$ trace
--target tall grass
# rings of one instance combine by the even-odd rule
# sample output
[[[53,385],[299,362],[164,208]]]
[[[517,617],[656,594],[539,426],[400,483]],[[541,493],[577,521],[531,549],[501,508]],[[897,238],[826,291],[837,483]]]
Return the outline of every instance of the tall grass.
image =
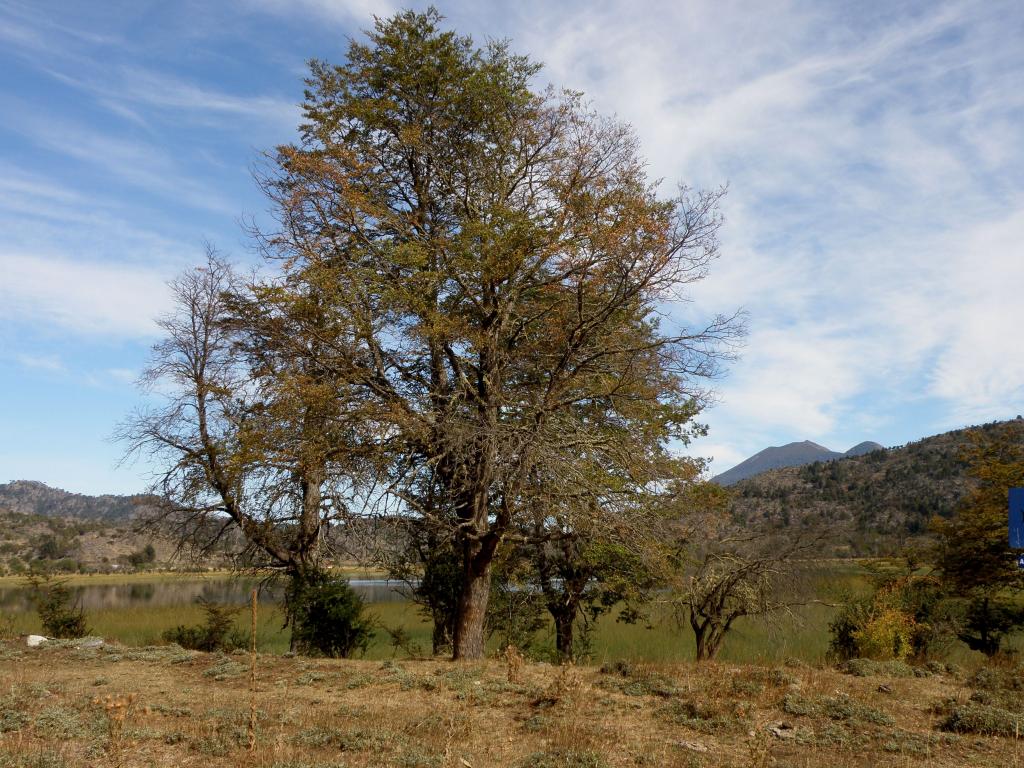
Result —
[[[753,620],[739,620],[720,651],[722,660],[736,662],[778,662],[792,657],[812,664],[823,661],[828,644],[828,625],[836,610],[822,603],[804,606],[769,623]],[[617,621],[614,614],[601,617],[591,633],[590,658],[597,663],[619,659],[658,662],[676,662],[692,660],[694,652],[693,635],[687,626],[680,627],[665,607],[654,604],[645,623],[627,624]],[[205,615],[199,605],[155,606],[135,604],[122,607],[105,607],[87,611],[88,623],[94,634],[130,645],[161,644],[163,632],[177,625],[202,624]],[[395,648],[385,628],[402,628],[410,646],[417,647],[425,654],[430,653],[431,627],[414,604],[398,601],[369,603],[368,608],[380,625],[365,655],[371,659],[402,657],[406,652]],[[815,590],[823,602],[836,602],[843,593],[858,592],[867,588],[867,575],[854,563],[836,563],[821,572]],[[264,601],[259,612],[257,640],[260,653],[283,653],[289,649],[289,633],[280,608]],[[38,633],[42,629],[34,611],[12,613],[13,630],[18,633]],[[538,637],[539,648],[554,646],[553,628],[547,628]],[[248,630],[248,615],[242,611],[235,617],[240,629]],[[188,578],[183,575],[162,575],[152,580],[157,583]],[[143,579],[132,575],[131,582],[143,584]],[[105,583],[122,583],[107,575]],[[496,638],[491,651],[498,651]]]

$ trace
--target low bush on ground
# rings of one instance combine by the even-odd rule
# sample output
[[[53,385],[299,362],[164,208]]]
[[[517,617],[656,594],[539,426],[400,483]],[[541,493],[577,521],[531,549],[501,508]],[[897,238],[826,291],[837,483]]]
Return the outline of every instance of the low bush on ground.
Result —
[[[365,652],[373,636],[374,619],[366,614],[364,602],[344,578],[321,572],[317,572],[295,580],[289,586],[286,597],[289,619],[292,623],[293,645],[301,654],[333,657],[348,657],[357,652]]]
[[[51,637],[63,639],[83,637],[90,633],[84,612],[73,596],[65,580],[55,580],[50,573],[43,574],[35,573],[27,577],[30,594],[40,618],[44,633]]]
[[[234,616],[241,608],[212,602],[200,597],[196,602],[201,606],[205,613],[205,621],[202,625],[192,626],[179,625],[164,632],[162,636],[166,642],[175,643],[186,649],[205,651],[223,651],[227,652],[248,646],[249,636],[234,625]]]

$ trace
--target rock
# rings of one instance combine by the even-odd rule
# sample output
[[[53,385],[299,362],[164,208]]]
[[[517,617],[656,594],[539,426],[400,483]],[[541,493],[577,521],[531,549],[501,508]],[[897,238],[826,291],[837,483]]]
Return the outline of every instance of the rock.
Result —
[[[892,694],[892,689],[890,685],[884,684],[880,684],[877,689],[879,693],[888,694]]]
[[[783,722],[779,722],[766,726],[767,731],[780,739],[787,740],[794,739],[796,736],[796,731],[790,724]]]
[[[76,647],[83,649],[101,648],[106,642],[101,638],[95,637],[87,637],[76,643]]]
[[[28,647],[37,647],[48,641],[47,637],[39,635],[28,635],[26,639],[26,643]]]
[[[709,750],[707,746],[698,742],[690,741],[676,741],[672,743],[678,747],[694,752],[701,753],[707,753]]]

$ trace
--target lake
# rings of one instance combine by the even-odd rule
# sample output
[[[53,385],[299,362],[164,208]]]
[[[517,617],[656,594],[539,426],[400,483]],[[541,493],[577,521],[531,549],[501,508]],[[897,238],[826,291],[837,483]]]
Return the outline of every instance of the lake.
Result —
[[[133,581],[125,583],[73,584],[68,585],[78,603],[87,613],[99,610],[126,610],[142,608],[161,608],[193,605],[200,598],[213,602],[243,605],[249,602],[252,589],[260,586],[260,602],[265,603],[277,603],[281,601],[283,584],[279,582],[261,585],[258,579],[229,577],[197,578],[191,580],[187,578],[164,579],[156,578],[152,581]],[[405,601],[405,583],[381,578],[351,578],[349,584],[368,603]],[[0,586],[0,612],[19,613],[33,610],[26,586],[15,584]]]
[[[163,632],[178,625],[195,625],[204,622],[203,611],[195,602],[198,597],[244,607],[257,580],[218,574],[136,574],[126,575],[75,577],[70,584],[80,601],[93,634],[131,645],[161,644]],[[812,603],[769,623],[741,619],[725,641],[720,657],[727,661],[776,663],[792,657],[811,664],[823,662],[829,643],[828,625],[835,614],[835,607]],[[618,622],[613,614],[600,617],[591,636],[591,659],[595,662],[623,659],[657,662],[678,662],[693,658],[693,634],[687,627],[681,628],[665,607],[654,605],[647,620],[630,625]],[[379,627],[366,655],[370,658],[402,657],[406,652],[393,647],[390,630],[401,630],[422,653],[430,653],[431,624],[403,594],[404,584],[369,574],[353,574],[349,582],[365,600]],[[262,588],[256,638],[262,652],[285,652],[289,645],[289,630],[283,626],[283,615],[279,608],[281,583]],[[5,580],[0,583],[0,625],[5,617],[16,633],[41,632],[41,626],[22,583]],[[863,574],[855,564],[832,564],[822,571],[820,593],[834,601],[838,592],[863,585]],[[538,632],[534,654],[543,657],[554,645],[551,627]],[[248,631],[249,611],[241,609],[235,618],[240,628]],[[497,650],[499,638],[491,640],[492,650]]]

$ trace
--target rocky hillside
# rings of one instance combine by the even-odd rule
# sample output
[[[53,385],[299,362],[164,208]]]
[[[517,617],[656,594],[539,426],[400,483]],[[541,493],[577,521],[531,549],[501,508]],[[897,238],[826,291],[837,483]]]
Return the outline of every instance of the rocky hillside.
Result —
[[[928,535],[929,521],[935,516],[948,517],[953,514],[970,481],[959,457],[966,440],[967,430],[958,430],[926,438],[900,447],[875,449],[861,455],[814,462],[804,466],[769,470],[734,484],[733,516],[741,522],[766,520],[781,527],[820,527],[828,532],[829,546],[833,554],[868,555],[892,553],[909,544],[922,543]],[[984,430],[993,429],[995,423],[978,427]]]
[[[32,567],[61,571],[98,570],[116,570],[128,568],[166,566],[174,551],[174,543],[165,537],[136,530],[129,522],[23,513],[0,509],[0,575],[22,573]]]
[[[60,517],[73,517],[83,519],[99,519],[111,521],[124,521],[134,518],[142,507],[150,501],[151,497],[140,495],[129,496],[111,495],[91,496],[73,493],[49,486],[41,482],[20,480],[6,484],[0,484],[0,508],[21,514]]]

